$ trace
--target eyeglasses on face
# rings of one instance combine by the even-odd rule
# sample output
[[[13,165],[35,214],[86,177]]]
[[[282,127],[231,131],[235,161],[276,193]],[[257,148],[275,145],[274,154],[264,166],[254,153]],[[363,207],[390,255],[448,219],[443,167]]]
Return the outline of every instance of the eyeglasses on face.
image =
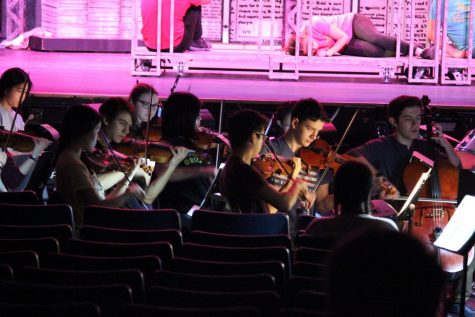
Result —
[[[265,133],[258,131],[254,131],[257,135],[262,136],[265,141],[268,137]]]

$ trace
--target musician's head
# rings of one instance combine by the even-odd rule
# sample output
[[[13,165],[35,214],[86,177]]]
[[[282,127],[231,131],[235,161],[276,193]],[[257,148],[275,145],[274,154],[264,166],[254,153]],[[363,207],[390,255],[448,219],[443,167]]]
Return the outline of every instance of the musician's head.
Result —
[[[319,132],[323,127],[324,123],[329,121],[329,120],[323,107],[318,101],[312,98],[298,100],[295,104],[292,111],[291,116],[290,126],[287,134],[293,138],[300,146],[309,146],[316,138]]]
[[[390,101],[387,108],[388,119],[392,127],[394,128],[399,141],[405,142],[409,142],[419,136],[419,132],[421,121],[421,116],[423,104],[420,98],[413,96],[402,95]]]
[[[130,130],[133,124],[133,112],[131,104],[123,98],[117,97],[113,97],[108,99],[100,106],[99,111],[103,118],[102,123],[102,127],[105,134],[111,142],[119,143],[126,137]]]
[[[32,83],[27,73],[23,69],[15,67],[15,68],[6,69],[0,78],[0,100],[3,105],[11,108],[15,108],[24,101],[28,94],[32,86]],[[20,102],[20,98],[24,89],[23,99]]]
[[[272,130],[276,130],[278,131],[273,131],[273,135],[281,135],[288,131],[289,127],[290,129],[291,117],[292,111],[295,105],[296,101],[288,101],[281,104],[274,113],[275,127],[277,127]]]
[[[252,156],[258,155],[267,137],[265,135],[265,130],[267,123],[267,118],[255,111],[250,109],[244,109],[246,110],[241,110],[234,113],[229,117],[227,124],[227,128],[232,149],[248,149],[252,151]]]
[[[200,124],[200,111],[202,104],[198,97],[191,93],[187,92],[173,92],[168,98],[164,105],[162,115],[162,133],[164,138],[183,138],[189,140],[197,137],[197,129]]]
[[[334,203],[337,213],[346,214],[354,214],[369,213],[369,204],[370,194],[373,184],[373,176],[368,166],[362,163],[354,161],[350,161],[343,164],[336,173],[334,179]]]
[[[159,112],[160,104],[157,90],[152,86],[148,84],[144,83],[139,83],[134,86],[129,96],[129,101],[133,106],[134,114],[136,118],[136,124],[139,125],[144,122],[148,122]]]
[[[60,137],[59,152],[69,147],[78,148],[85,151],[92,151],[96,145],[98,133],[101,127],[101,123],[102,117],[96,110],[89,106],[85,105],[74,105],[67,110],[63,119],[60,131]]]
[[[441,300],[445,283],[443,274],[434,255],[428,252],[428,248],[418,240],[406,234],[388,230],[377,230],[373,229],[348,235],[336,248],[328,264],[327,280],[328,308],[330,316],[339,317],[347,316],[360,317],[366,316],[393,317],[401,316],[410,317],[431,317],[435,316]]]

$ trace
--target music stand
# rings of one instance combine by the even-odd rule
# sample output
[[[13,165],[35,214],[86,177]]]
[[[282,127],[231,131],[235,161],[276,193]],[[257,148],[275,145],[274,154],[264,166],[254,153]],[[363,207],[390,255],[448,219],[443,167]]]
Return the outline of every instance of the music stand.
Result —
[[[466,282],[468,271],[468,267],[469,253],[471,249],[475,244],[475,214],[473,211],[475,208],[475,196],[466,195],[455,211],[450,220],[445,227],[438,239],[434,243],[433,245],[440,249],[446,250],[453,253],[461,255],[463,258],[463,270],[462,291],[459,316],[464,316]]]
[[[425,156],[418,152],[414,150],[412,158],[416,158],[424,164],[428,169],[426,172],[422,173],[407,199],[397,214],[397,217],[400,218],[410,207],[410,205],[417,201],[420,192],[424,184],[430,176],[434,163],[434,162]]]

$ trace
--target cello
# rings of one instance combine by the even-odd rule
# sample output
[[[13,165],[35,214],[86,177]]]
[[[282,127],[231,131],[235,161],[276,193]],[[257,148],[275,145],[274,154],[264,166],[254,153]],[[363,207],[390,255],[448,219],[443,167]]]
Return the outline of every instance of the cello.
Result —
[[[431,176],[428,180],[421,188],[418,201],[415,205],[412,218],[412,225],[409,226],[410,233],[424,242],[434,242],[440,235],[455,211],[455,207],[458,191],[458,168],[454,166],[447,160],[438,160],[434,165]],[[459,255],[444,250],[438,249],[439,262],[443,270],[449,273],[455,273],[461,271],[463,267],[463,257]],[[412,191],[420,174],[427,172],[427,167],[419,161],[413,160],[406,167],[403,175],[404,185],[408,191]],[[426,113],[427,125],[427,139],[433,152],[435,144],[431,139],[432,135],[432,118],[428,105],[430,101],[425,95],[422,99]],[[473,248],[469,260],[473,259]]]

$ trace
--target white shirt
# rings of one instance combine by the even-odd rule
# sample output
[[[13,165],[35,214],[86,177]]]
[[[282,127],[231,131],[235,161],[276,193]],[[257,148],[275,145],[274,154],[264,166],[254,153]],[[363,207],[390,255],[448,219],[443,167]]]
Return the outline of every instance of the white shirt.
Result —
[[[13,109],[9,110],[5,107],[0,105],[0,125],[1,127],[2,125],[5,130],[10,130],[15,115],[15,111]],[[24,131],[25,125],[23,119],[19,114],[16,119],[14,128],[13,129],[14,132],[19,131]]]

